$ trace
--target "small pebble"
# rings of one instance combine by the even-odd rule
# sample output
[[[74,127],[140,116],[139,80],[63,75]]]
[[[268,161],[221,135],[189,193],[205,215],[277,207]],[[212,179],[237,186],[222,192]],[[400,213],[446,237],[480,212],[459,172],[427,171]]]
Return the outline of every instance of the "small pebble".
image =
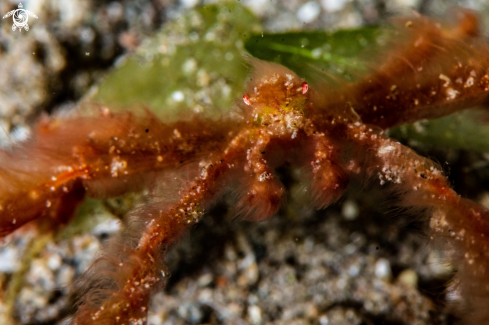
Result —
[[[319,16],[321,11],[321,7],[320,6],[317,2],[313,1],[309,1],[300,7],[297,13],[297,18],[301,21],[305,23],[310,23],[316,20]]]
[[[343,202],[341,213],[342,211],[342,215],[346,220],[351,221],[357,219],[359,212],[358,204],[355,201],[351,200],[345,200],[344,204]]]
[[[329,12],[335,12],[340,10],[343,9],[346,3],[350,2],[350,0],[321,0],[321,4],[324,9],[325,10]]]
[[[383,258],[379,258],[376,263],[375,266],[375,274],[377,278],[388,281],[392,275],[391,270],[390,263],[387,259]]]
[[[399,281],[411,287],[416,288],[418,283],[418,277],[417,273],[413,270],[412,269],[408,269],[403,271],[399,274],[398,279]]]
[[[260,324],[262,321],[262,313],[261,308],[255,305],[251,305],[253,306],[248,307],[248,314],[250,319],[253,324]]]

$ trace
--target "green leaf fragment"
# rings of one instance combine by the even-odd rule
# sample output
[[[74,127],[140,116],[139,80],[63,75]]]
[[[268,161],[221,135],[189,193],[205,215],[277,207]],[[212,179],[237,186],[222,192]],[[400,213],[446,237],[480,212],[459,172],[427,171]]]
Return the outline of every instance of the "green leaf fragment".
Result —
[[[382,33],[378,27],[365,27],[360,29],[342,30],[331,33],[318,31],[298,32],[275,34],[255,34],[246,41],[245,48],[254,56],[264,60],[271,61],[284,65],[304,77],[314,77],[320,71],[327,75],[346,77],[350,79],[352,75],[365,70],[364,61],[360,54],[367,48],[372,48],[377,45]]]
[[[455,149],[459,149],[472,150],[482,152],[489,152],[489,121],[487,112],[480,110],[473,109],[469,110],[461,111],[439,119],[419,121],[409,125],[405,125],[394,128],[389,131],[389,135],[397,138],[414,140],[425,144]]]
[[[163,29],[153,37],[146,40],[133,56],[126,59],[100,86],[93,100],[113,108],[143,107],[148,108],[158,115],[179,118],[190,113],[223,112],[228,110],[242,91],[244,82],[249,70],[244,63],[243,41],[253,31],[261,30],[258,19],[246,8],[236,3],[226,3],[200,7],[165,25]]]

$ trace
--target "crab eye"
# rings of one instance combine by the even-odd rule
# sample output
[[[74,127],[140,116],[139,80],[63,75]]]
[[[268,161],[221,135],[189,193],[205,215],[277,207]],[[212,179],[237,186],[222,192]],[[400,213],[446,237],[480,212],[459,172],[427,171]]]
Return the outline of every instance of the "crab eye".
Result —
[[[251,105],[251,102],[248,96],[247,95],[243,95],[243,100],[246,105],[249,106]]]
[[[306,94],[308,90],[309,87],[307,82],[303,82],[302,85],[302,94]]]

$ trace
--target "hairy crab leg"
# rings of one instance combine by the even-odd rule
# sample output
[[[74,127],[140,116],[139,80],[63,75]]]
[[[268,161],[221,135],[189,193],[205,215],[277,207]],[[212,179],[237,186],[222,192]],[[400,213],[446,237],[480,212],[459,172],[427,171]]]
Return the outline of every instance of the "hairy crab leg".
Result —
[[[339,153],[338,147],[323,133],[314,132],[309,140],[313,143],[314,157],[311,163],[313,176],[311,185],[313,201],[316,208],[323,208],[336,201],[341,197],[348,183],[348,177],[346,172],[342,166],[338,163]]]
[[[216,196],[222,187],[221,183],[225,177],[229,177],[233,174],[231,170],[240,167],[240,162],[248,147],[252,145],[253,139],[249,137],[249,130],[244,130],[235,137],[223,152],[222,158],[212,159],[202,167],[201,173],[188,185],[187,189],[178,202],[169,209],[162,209],[161,205],[156,203],[137,212],[139,220],[145,220],[141,236],[132,247],[115,241],[109,245],[104,254],[87,272],[82,280],[84,287],[82,300],[74,320],[74,325],[92,324],[145,324],[151,293],[161,286],[165,271],[163,263],[164,251],[173,243],[190,227],[198,222],[209,202]],[[118,258],[113,257],[112,250],[120,252]],[[127,241],[126,235],[122,234],[123,241]],[[249,159],[250,164],[255,160]]]
[[[386,53],[387,61],[353,86],[350,90],[356,103],[352,103],[364,123],[376,125],[385,128],[426,118],[435,118],[450,114],[458,110],[480,104],[488,99],[489,79],[487,68],[489,64],[489,49],[488,38],[480,35],[477,16],[472,11],[462,10],[457,13],[458,25],[450,27],[442,27],[435,22],[423,17],[401,20],[404,25],[396,30],[404,36],[400,39],[408,39],[405,45],[395,46],[390,52]]]
[[[264,156],[270,143],[271,137],[267,132],[265,128],[258,128],[251,132],[255,134],[251,136],[253,143],[247,151],[245,170],[245,192],[244,197],[240,200],[237,207],[238,211],[238,215],[242,216],[246,219],[256,221],[261,221],[276,213],[281,204],[281,198],[285,191],[284,187],[271,170]]]
[[[0,160],[2,164],[0,171],[0,237],[6,235],[26,223],[43,216],[48,216],[59,221],[61,217],[71,216],[73,211],[86,194],[92,197],[108,197],[122,194],[129,189],[133,191],[148,185],[151,181],[147,173],[180,166],[182,162],[195,158],[201,152],[213,151],[222,147],[232,129],[228,122],[207,127],[210,122],[202,120],[164,124],[151,115],[140,117],[126,113],[111,114],[105,113],[95,117],[70,118],[62,121],[55,119],[39,123],[31,139],[9,151],[0,149]]]
[[[142,324],[146,323],[147,308],[151,294],[157,284],[163,280],[165,271],[161,261],[164,250],[181,236],[183,232],[198,221],[203,212],[203,207],[216,189],[216,183],[220,176],[229,168],[227,163],[232,161],[232,157],[225,157],[223,162],[218,160],[207,166],[200,176],[190,184],[188,193],[183,196],[178,203],[167,211],[159,210],[157,205],[143,210],[141,218],[151,218],[145,227],[143,235],[135,248],[128,247],[124,250],[120,259],[116,262],[107,263],[108,258],[103,258],[94,264],[100,263],[104,267],[112,270],[109,278],[117,280],[115,288],[105,289],[97,289],[92,282],[88,283],[91,288],[75,317],[74,324],[130,324]],[[99,276],[98,272],[90,272],[86,275]]]
[[[451,258],[457,270],[451,289],[455,296],[459,295],[464,298],[462,304],[466,313],[465,324],[483,324],[489,319],[489,310],[486,306],[489,302],[489,211],[472,201],[461,197],[451,188],[448,181],[441,171],[431,160],[421,157],[412,150],[361,123],[349,127],[347,132],[350,139],[355,143],[363,147],[366,153],[366,161],[364,166],[374,177],[378,177],[381,184],[390,183],[394,190],[402,194],[401,205],[414,208],[418,211],[426,210],[430,228],[428,232],[430,239],[436,242],[440,242],[454,252]]]
[[[338,88],[333,96],[329,96],[323,110],[317,110],[311,118],[317,125],[322,120],[327,120],[333,107],[344,107],[348,102],[365,124],[380,126],[383,129],[406,123],[410,123],[423,119],[438,118],[463,109],[486,103],[489,95],[489,44],[487,36],[482,36],[478,29],[478,18],[470,11],[460,9],[458,26],[446,27],[425,17],[404,18],[399,20],[388,48],[382,54],[382,63],[373,62],[371,72],[361,78],[355,83]]]

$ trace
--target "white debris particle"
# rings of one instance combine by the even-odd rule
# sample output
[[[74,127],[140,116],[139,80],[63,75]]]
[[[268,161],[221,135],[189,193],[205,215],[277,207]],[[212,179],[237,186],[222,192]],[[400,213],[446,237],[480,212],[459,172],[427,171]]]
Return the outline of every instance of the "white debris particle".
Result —
[[[452,88],[448,88],[446,93],[447,97],[448,100],[452,100],[456,98],[459,93],[458,91]]]
[[[205,40],[210,42],[214,41],[216,37],[215,33],[211,32],[207,32],[205,35]]]
[[[398,277],[398,281],[406,285],[411,287],[416,288],[418,284],[418,277],[417,273],[413,270],[412,269],[408,269],[401,272]]]
[[[297,13],[297,18],[305,23],[309,23],[314,21],[319,17],[321,10],[321,8],[317,2],[313,1],[309,1],[300,7]]]
[[[199,0],[180,0],[181,3],[183,7],[188,8],[192,8],[196,6],[199,2]]]
[[[196,70],[197,66],[197,62],[194,58],[190,58],[183,63],[182,67],[182,71],[187,75],[192,73]]]
[[[62,259],[59,253],[54,253],[50,255],[47,261],[47,265],[50,269],[54,271],[59,269],[62,264]]]
[[[230,96],[232,89],[227,85],[223,85],[221,89],[221,92],[222,96],[226,98]]]
[[[227,52],[225,55],[225,59],[228,61],[232,61],[234,57],[234,54],[231,52]]]
[[[350,276],[355,277],[359,275],[360,271],[359,267],[357,266],[359,265],[353,265],[349,267],[348,272]]]
[[[176,102],[182,102],[184,99],[184,95],[182,91],[177,91],[173,92],[171,96],[172,96],[172,99]]]
[[[119,220],[115,219],[109,219],[97,225],[91,232],[92,234],[96,236],[100,236],[106,234],[111,234],[116,232],[120,230],[121,229],[121,225]]]
[[[444,81],[443,87],[448,87],[448,85],[449,85],[451,81],[450,78],[445,75],[441,74],[440,73],[439,78],[440,80]]]
[[[383,258],[379,258],[376,263],[375,266],[375,274],[377,278],[381,279],[386,280],[390,279],[392,273],[391,272],[390,262],[387,259]]]
[[[386,3],[387,7],[391,10],[402,8],[411,8],[413,9],[418,7],[419,5],[420,0],[391,0]]]
[[[316,48],[311,51],[311,55],[312,55],[314,59],[319,59],[323,53],[323,50],[320,48]]]
[[[378,153],[379,157],[380,156],[390,153],[395,150],[395,147],[391,145],[386,145],[379,148]]]
[[[351,1],[349,0],[321,0],[321,4],[324,9],[325,10],[329,12],[335,12],[340,10],[343,9],[346,4],[347,3]]]
[[[112,178],[113,177],[117,177],[119,176],[119,172],[123,172],[127,167],[127,162],[124,160],[120,160],[120,158],[118,157],[114,157],[112,160],[111,165],[111,169],[110,169]]]
[[[1,250],[0,251],[0,272],[7,273],[12,273],[18,270],[19,266],[20,266],[18,257],[19,255],[19,250],[14,246],[10,247],[9,245]]]
[[[157,324],[164,324],[164,318],[165,314],[157,313],[150,313],[152,314],[148,314],[148,324],[152,325]]]
[[[116,21],[122,18],[124,14],[124,7],[120,3],[113,1],[109,3],[109,4],[107,7],[107,14],[110,19],[114,21]]]
[[[197,281],[199,286],[202,287],[206,287],[211,284],[214,279],[212,274],[211,273],[207,273],[200,276]]]
[[[253,305],[248,308],[248,314],[250,319],[253,324],[261,324],[262,322],[262,313],[261,308],[255,305]]]
[[[82,30],[80,34],[81,41],[86,44],[88,44],[92,42],[95,38],[95,33],[92,28],[87,27]]]
[[[260,16],[265,14],[271,11],[275,5],[270,1],[258,0],[247,0],[246,2],[246,6],[252,10],[255,14]]]
[[[359,211],[358,205],[357,205],[355,201],[351,200],[347,200],[343,203],[342,208],[342,216],[347,220],[354,220],[358,217]]]
[[[321,325],[329,325],[329,319],[326,315],[322,315],[324,316],[321,316],[319,320],[320,324]]]

